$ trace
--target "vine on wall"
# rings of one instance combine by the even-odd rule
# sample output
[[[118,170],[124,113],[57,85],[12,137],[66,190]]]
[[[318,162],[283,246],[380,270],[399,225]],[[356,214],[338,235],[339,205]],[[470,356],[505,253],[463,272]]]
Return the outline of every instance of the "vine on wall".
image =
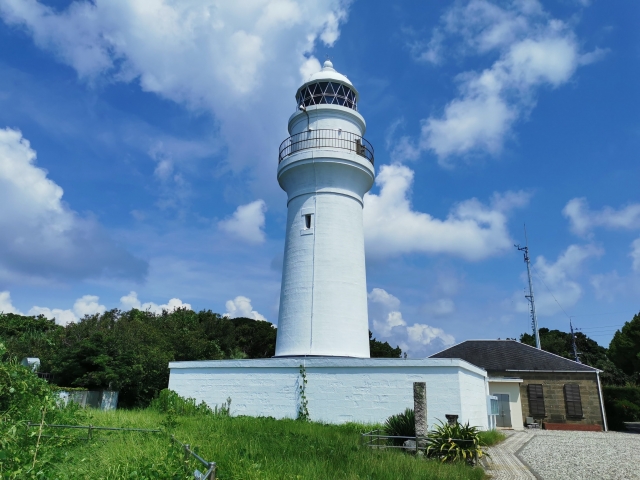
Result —
[[[301,363],[300,368],[300,375],[298,393],[299,393],[298,414],[297,419],[304,421],[309,421],[308,401],[306,395],[306,387],[307,383],[306,368]]]

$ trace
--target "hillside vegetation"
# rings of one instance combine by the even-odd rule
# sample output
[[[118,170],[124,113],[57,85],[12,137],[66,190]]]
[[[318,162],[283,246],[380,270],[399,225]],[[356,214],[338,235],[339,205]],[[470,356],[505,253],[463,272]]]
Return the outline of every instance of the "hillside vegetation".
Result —
[[[38,357],[41,361],[40,371],[53,373],[53,383],[65,387],[82,387],[93,390],[109,389],[119,391],[119,407],[134,408],[146,407],[159,391],[167,387],[169,375],[168,365],[169,361],[210,360],[236,358],[268,358],[274,355],[277,329],[269,322],[243,318],[228,319],[210,311],[195,312],[185,309],[159,314],[133,309],[127,312],[112,310],[100,315],[86,316],[82,321],[62,327],[43,317],[31,317],[12,314],[0,314],[0,341],[5,343],[7,350],[6,357]],[[370,337],[372,357],[400,357],[401,350]]]

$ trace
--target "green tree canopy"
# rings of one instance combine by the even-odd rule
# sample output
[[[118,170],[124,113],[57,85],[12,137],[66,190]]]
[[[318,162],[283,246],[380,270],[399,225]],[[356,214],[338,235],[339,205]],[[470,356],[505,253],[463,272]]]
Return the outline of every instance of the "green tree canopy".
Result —
[[[398,345],[394,348],[387,342],[381,342],[373,338],[372,332],[369,330],[370,352],[370,358],[401,358],[402,351]]]
[[[611,359],[625,374],[635,377],[636,381],[640,378],[640,313],[638,313],[618,331],[614,335],[609,347],[609,354]]]

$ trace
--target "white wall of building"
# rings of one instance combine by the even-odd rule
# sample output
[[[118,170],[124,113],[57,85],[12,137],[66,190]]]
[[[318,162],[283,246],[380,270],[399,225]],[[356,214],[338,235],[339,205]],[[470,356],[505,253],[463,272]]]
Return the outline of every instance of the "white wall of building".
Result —
[[[211,406],[220,405],[230,396],[232,415],[267,416],[278,418],[296,418],[299,400],[300,365],[304,363],[307,377],[306,393],[311,420],[331,423],[357,422],[366,423],[381,423],[389,416],[413,407],[413,382],[427,382],[428,425],[433,426],[438,418],[446,422],[445,414],[458,414],[461,421],[487,429],[486,371],[458,359],[426,359],[420,360],[325,358],[274,358],[262,360],[235,360],[170,363],[169,387],[184,397],[195,398],[197,402],[204,401]]]
[[[521,379],[496,379],[490,378],[488,383],[489,385],[489,391],[491,395],[500,394],[509,394],[509,402],[511,422],[514,430],[524,430],[520,390]]]

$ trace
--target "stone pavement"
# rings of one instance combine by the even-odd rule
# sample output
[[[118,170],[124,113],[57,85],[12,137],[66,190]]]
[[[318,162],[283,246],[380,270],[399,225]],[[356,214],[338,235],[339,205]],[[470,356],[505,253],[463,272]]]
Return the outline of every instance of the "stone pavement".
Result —
[[[487,449],[490,457],[483,457],[485,466],[486,473],[491,476],[492,480],[536,480],[536,477],[522,461],[518,458],[516,454],[533,436],[530,431],[503,431],[507,436],[506,440],[494,446]]]

